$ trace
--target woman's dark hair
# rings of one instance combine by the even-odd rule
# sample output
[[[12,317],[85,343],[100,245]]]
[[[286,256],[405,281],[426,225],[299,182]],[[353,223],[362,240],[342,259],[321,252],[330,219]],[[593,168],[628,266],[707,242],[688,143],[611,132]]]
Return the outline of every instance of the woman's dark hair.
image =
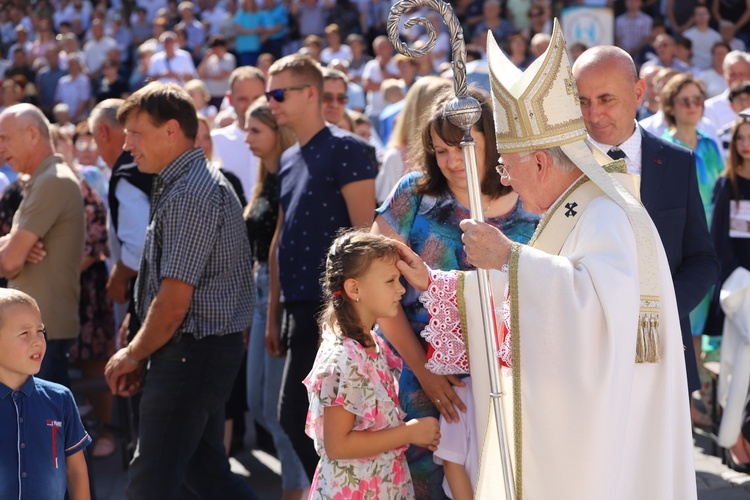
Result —
[[[451,146],[459,146],[463,136],[462,130],[449,122],[445,112],[445,104],[454,97],[453,89],[449,89],[440,93],[436,99],[430,114],[431,118],[424,125],[421,132],[422,142],[421,147],[416,152],[411,162],[423,175],[417,184],[415,191],[419,195],[442,196],[447,194],[449,189],[446,179],[438,166],[431,135],[432,130],[447,144]],[[481,189],[483,193],[495,197],[510,193],[511,187],[501,185],[500,179],[493,167],[499,162],[499,154],[496,147],[494,119],[490,101],[489,95],[477,87],[471,87],[467,93],[481,104],[481,116],[472,129],[474,134],[479,133],[483,135],[485,146],[484,150],[485,168],[484,176],[481,180]]]
[[[353,299],[347,295],[344,285],[345,280],[359,278],[367,272],[375,258],[394,263],[399,257],[398,251],[384,237],[358,229],[343,229],[332,244],[327,255],[324,274],[321,281],[323,298],[326,305],[319,317],[319,324],[342,336],[353,339],[365,347],[373,346],[373,342],[369,332],[364,329],[359,316],[353,304]]]

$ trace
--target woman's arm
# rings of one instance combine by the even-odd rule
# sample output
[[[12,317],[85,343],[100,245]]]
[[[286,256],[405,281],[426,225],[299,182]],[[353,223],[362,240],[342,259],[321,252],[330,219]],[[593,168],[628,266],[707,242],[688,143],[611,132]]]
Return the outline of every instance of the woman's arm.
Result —
[[[277,357],[281,357],[285,355],[286,349],[281,346],[280,341],[281,314],[280,295],[280,288],[277,257],[278,242],[281,230],[283,219],[283,209],[279,207],[277,226],[270,246],[268,259],[269,267],[269,291],[265,337],[265,342],[266,348],[270,356]]]
[[[329,406],[324,408],[324,447],[329,458],[335,460],[363,458],[383,453],[411,443],[435,451],[440,440],[439,423],[434,417],[427,417],[411,420],[397,427],[376,431],[353,431],[355,415],[346,410],[343,406]]]

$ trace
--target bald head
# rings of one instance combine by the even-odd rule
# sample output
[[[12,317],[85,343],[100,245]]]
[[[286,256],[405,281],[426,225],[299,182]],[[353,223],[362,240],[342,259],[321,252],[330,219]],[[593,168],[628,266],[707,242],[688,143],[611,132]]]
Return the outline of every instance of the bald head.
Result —
[[[583,52],[575,62],[573,66],[573,73],[575,77],[582,72],[590,69],[598,71],[605,70],[612,70],[617,71],[617,78],[625,78],[630,82],[636,83],[638,77],[633,59],[627,52],[619,47],[608,45],[593,47]]]
[[[54,150],[51,139],[49,122],[39,109],[29,104],[18,104],[5,109],[0,115],[0,157],[8,163],[17,172],[33,174],[44,159],[53,154]]]
[[[645,82],[638,78],[633,61],[629,54],[620,48],[612,46],[598,46],[586,50],[576,61],[573,67],[573,74],[577,84],[582,112],[587,131],[594,140],[604,145],[618,146],[627,140],[635,130],[635,119],[638,107],[643,101],[645,90]]]
[[[42,139],[49,141],[51,136],[50,133],[50,123],[38,107],[29,104],[24,103],[11,106],[5,110],[0,115],[0,121],[5,116],[13,120],[14,125],[20,129],[25,129],[32,127],[36,129]]]

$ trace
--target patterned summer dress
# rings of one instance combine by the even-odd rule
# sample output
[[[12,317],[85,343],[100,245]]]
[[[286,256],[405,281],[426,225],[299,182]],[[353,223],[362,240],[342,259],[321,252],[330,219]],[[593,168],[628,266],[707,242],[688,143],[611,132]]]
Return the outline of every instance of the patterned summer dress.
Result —
[[[310,405],[306,425],[306,433],[313,439],[316,450],[320,458],[311,487],[309,499],[328,499],[341,500],[355,498],[393,500],[414,498],[411,479],[404,454],[406,445],[375,456],[358,459],[336,460],[329,459],[325,453],[323,416],[325,407],[339,405],[356,416],[353,431],[376,431],[404,425],[404,413],[399,406],[397,381],[402,367],[402,362],[379,336],[372,334],[378,352],[369,354],[357,341],[339,336],[324,328],[322,343],[318,351],[312,370],[303,382],[307,388]]]

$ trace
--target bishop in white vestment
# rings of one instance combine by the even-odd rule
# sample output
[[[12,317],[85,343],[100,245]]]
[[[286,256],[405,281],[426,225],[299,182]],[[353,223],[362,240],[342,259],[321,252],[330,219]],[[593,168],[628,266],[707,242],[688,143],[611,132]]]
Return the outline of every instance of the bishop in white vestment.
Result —
[[[494,357],[500,363],[507,431],[510,439],[516,497],[536,500],[559,499],[687,500],[697,498],[687,388],[678,314],[669,266],[657,231],[638,199],[638,179],[621,172],[624,161],[610,162],[585,140],[586,134],[561,30],[556,21],[550,48],[524,74],[514,68],[488,34],[488,56],[496,122],[498,148],[503,158],[498,179],[518,192],[526,209],[545,214],[529,246],[512,243],[494,228],[474,221],[462,221],[468,260],[478,268],[490,269],[496,303],[499,351]],[[400,270],[420,290],[432,320],[423,334],[436,350],[427,367],[442,373],[464,371],[467,358],[474,386],[477,427],[482,443],[482,465],[475,498],[499,499],[504,497],[503,477],[491,404],[483,327],[477,297],[476,272],[430,271],[411,250],[401,244]]]

